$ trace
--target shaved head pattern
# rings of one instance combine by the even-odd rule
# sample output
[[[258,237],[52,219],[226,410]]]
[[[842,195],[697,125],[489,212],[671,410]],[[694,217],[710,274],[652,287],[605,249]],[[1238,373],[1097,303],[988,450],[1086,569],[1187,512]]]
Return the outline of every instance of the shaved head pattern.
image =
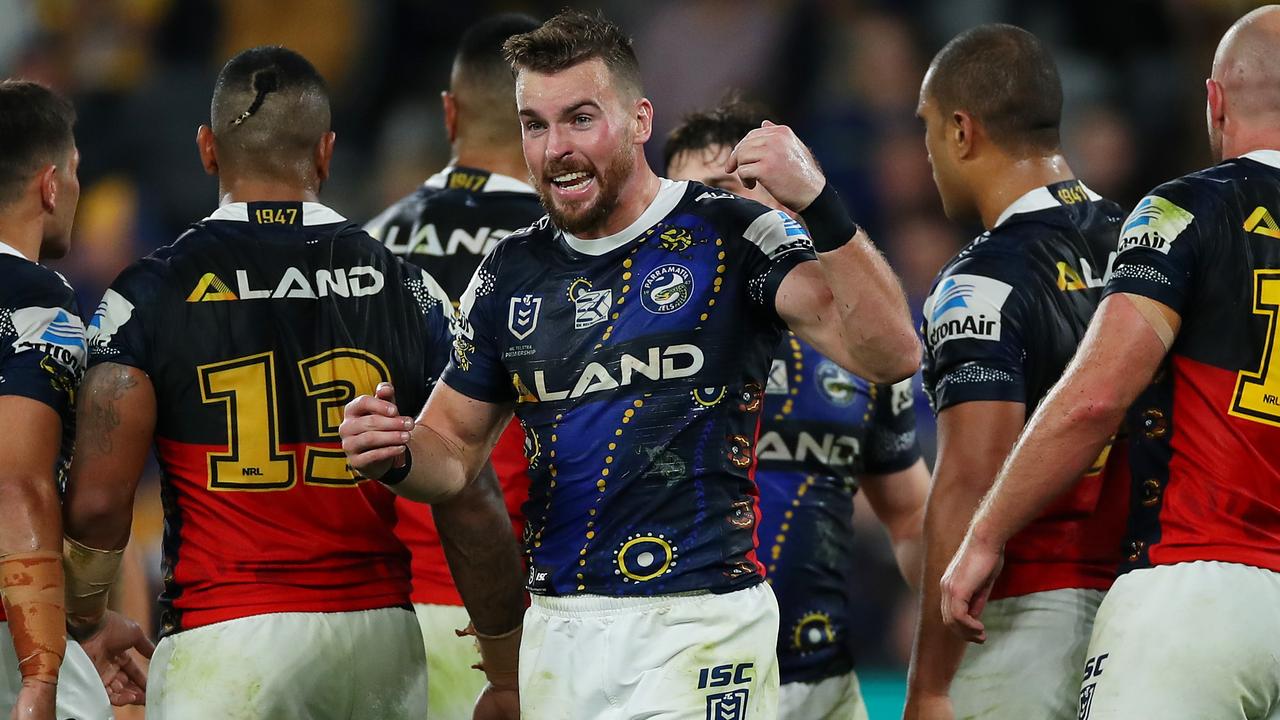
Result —
[[[247,49],[229,60],[218,76],[211,105],[211,128],[217,140],[219,163],[223,169],[281,178],[294,178],[311,163],[314,149],[331,127],[330,105],[327,87],[323,79],[308,60],[296,52],[279,46]]]

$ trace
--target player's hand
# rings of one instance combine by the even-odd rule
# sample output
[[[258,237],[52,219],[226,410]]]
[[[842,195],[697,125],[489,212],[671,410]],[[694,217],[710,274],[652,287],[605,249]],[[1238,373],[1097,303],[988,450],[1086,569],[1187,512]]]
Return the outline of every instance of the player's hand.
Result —
[[[113,705],[145,704],[147,669],[142,658],[150,658],[154,651],[154,645],[142,630],[137,623],[116,612],[108,610],[95,631],[79,642],[82,648],[93,662]]]
[[[10,715],[10,720],[56,720],[56,684],[37,680],[24,680]]]
[[[389,383],[380,383],[373,396],[361,395],[345,406],[343,423],[339,426],[343,449],[349,465],[362,476],[376,479],[381,477],[397,463],[403,463],[403,457],[415,422],[412,418],[400,415],[394,399],[394,387]]]
[[[808,207],[821,192],[826,181],[813,154],[788,126],[775,124],[766,120],[761,127],[751,131],[739,142],[730,155],[725,168],[728,173],[736,173],[748,188],[754,188],[757,182],[787,208],[797,213]]]
[[[933,695],[925,697],[916,697],[908,694],[902,720],[955,720],[955,712],[950,698],[946,695]]]
[[[472,720],[518,720],[520,716],[519,694],[517,688],[506,688],[500,689],[491,684],[487,684],[478,697],[473,713]]]
[[[979,619],[1004,561],[1001,547],[991,547],[976,539],[973,533],[969,531],[941,580],[941,611],[944,624],[967,641],[980,644],[986,641],[985,627]]]

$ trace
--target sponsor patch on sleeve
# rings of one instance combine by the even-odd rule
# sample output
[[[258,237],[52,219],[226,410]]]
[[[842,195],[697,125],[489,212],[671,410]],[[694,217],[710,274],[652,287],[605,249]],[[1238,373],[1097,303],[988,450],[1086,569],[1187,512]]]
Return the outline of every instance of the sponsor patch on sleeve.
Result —
[[[1168,254],[1174,241],[1194,219],[1193,214],[1165,198],[1155,195],[1151,195],[1142,199],[1126,221],[1121,231],[1118,249],[1121,253],[1136,248],[1146,248]]]
[[[1001,333],[1001,310],[1012,289],[1011,285],[985,276],[966,274],[956,274],[945,277],[923,305],[927,342],[935,349],[948,341],[956,339],[999,340]]]
[[[114,290],[107,289],[102,300],[89,324],[87,335],[89,344],[93,349],[98,350],[108,347],[116,333],[131,319],[135,306],[127,299]]]

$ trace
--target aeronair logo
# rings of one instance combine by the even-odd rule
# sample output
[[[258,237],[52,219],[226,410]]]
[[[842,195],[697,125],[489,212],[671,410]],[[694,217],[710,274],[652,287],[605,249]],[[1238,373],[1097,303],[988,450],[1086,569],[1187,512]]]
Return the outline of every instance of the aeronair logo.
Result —
[[[966,274],[948,275],[925,302],[923,311],[926,321],[926,336],[929,343],[934,349],[953,339],[999,340],[1001,333],[1001,310],[1012,289],[1009,284],[985,276]]]
[[[1145,248],[1168,254],[1174,241],[1180,234],[1194,219],[1194,215],[1169,200],[1156,195],[1150,195],[1140,201],[1121,230],[1118,249],[1120,253],[1136,248]]]

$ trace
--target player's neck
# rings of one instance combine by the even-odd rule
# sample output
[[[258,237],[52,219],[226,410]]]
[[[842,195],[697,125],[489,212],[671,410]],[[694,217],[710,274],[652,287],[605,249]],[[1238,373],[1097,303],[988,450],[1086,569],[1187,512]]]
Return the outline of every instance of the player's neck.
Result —
[[[38,214],[26,212],[16,202],[10,209],[0,215],[0,241],[18,251],[27,259],[38,262],[43,238],[43,224]]]
[[[1265,127],[1243,131],[1239,130],[1231,135],[1224,135],[1222,139],[1223,160],[1239,157],[1258,150],[1280,150],[1280,134],[1275,131],[1273,127]]]
[[[317,189],[306,184],[284,182],[276,180],[253,178],[238,178],[234,179],[220,178],[219,204],[224,205],[240,202],[319,202]]]
[[[523,181],[528,179],[528,170],[518,145],[513,150],[496,152],[474,147],[460,142],[455,145],[450,165],[473,168],[491,173],[505,175]]]
[[[978,207],[984,228],[991,229],[1008,207],[1027,193],[1044,186],[1073,179],[1074,175],[1065,158],[1061,153],[1056,152],[1048,155],[1020,158],[1005,158],[985,169],[979,176],[983,178],[978,195]]]
[[[579,239],[588,240],[608,237],[626,229],[640,217],[654,201],[661,185],[660,180],[641,156],[637,167],[619,193],[617,206],[604,223],[597,229],[580,235]]]

